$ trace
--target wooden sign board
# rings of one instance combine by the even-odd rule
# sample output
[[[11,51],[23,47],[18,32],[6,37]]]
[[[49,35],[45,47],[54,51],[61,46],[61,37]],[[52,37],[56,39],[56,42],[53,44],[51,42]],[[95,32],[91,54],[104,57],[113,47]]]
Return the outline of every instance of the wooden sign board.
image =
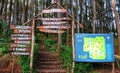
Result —
[[[66,20],[70,20],[70,18],[37,18],[38,20],[47,21],[57,21]]]
[[[30,48],[23,48],[15,47],[11,47],[10,50],[15,51],[30,51],[32,49]]]
[[[44,29],[40,29],[41,32],[53,33],[64,33],[65,31],[60,30],[56,30]]]
[[[12,37],[32,37],[32,35],[28,34],[12,34]]]
[[[24,48],[22,47],[26,48],[27,46],[27,48],[31,46],[30,45],[20,44],[11,44],[10,47],[15,47]]]
[[[60,13],[66,13],[68,11],[65,9],[50,9],[48,10],[42,10],[42,13],[55,13],[53,12]]]
[[[15,39],[15,43],[18,44],[30,44],[30,41],[21,41],[17,40],[17,42]]]
[[[11,52],[11,55],[30,55],[30,52]]]
[[[57,22],[51,22],[43,21],[43,25],[49,25],[47,24],[54,25],[58,25],[63,24],[67,24],[67,22],[62,22],[64,21],[59,22],[61,21]]]
[[[29,26],[17,25],[18,26],[12,25],[10,25],[10,29],[25,29],[23,30],[28,29],[33,29],[31,28],[33,27]]]
[[[32,33],[32,30],[20,30],[16,29],[15,28],[14,33],[30,33],[28,34]]]
[[[45,29],[53,28],[60,29],[69,29],[71,27],[67,26],[39,26],[36,28]]]
[[[20,41],[24,40],[23,41],[27,40],[31,40],[33,38],[31,37],[12,37],[12,40],[22,40]]]

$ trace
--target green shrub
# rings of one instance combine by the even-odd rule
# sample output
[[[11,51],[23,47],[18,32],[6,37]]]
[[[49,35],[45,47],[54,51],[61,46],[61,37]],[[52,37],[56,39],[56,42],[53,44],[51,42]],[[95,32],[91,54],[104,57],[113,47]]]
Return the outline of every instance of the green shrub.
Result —
[[[60,51],[59,50],[60,57],[60,59],[63,63],[63,68],[66,68],[67,69],[67,73],[71,73],[72,65],[73,60],[72,59],[72,48],[71,47],[62,45]],[[92,64],[88,63],[75,63],[75,67],[74,71],[75,69],[75,73],[89,73],[90,70],[92,70]]]
[[[21,68],[21,72],[28,72],[29,73],[30,69],[30,56],[20,56],[19,59],[19,61],[18,61]],[[35,44],[34,47],[34,52],[33,63],[36,63],[38,56],[38,44]],[[33,69],[34,71],[34,73],[37,71]]]
[[[56,46],[55,42],[51,39],[46,39],[45,43],[45,47],[47,51],[51,52],[55,52],[56,50],[55,46],[56,48]]]
[[[0,55],[3,55],[9,53],[9,50],[10,44],[0,43]]]

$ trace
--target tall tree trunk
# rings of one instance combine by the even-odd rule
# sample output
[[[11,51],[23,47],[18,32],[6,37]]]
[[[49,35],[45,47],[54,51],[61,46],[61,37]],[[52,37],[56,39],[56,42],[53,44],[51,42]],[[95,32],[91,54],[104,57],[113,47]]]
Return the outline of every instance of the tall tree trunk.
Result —
[[[23,0],[23,4],[22,8],[23,6],[22,10],[23,8],[23,13],[22,24],[25,23],[25,13],[26,5],[25,7],[26,0]]]
[[[77,10],[76,15],[78,21],[79,21],[79,17],[78,12],[79,11],[78,4],[79,0],[76,0],[76,12]],[[80,31],[80,28],[78,24],[77,25],[77,33],[81,32]]]
[[[58,33],[58,49],[60,49],[60,47],[62,44],[62,34],[60,33]],[[60,12],[59,14],[58,12],[58,18],[62,17],[61,16]],[[58,0],[57,1],[60,5],[60,0]]]
[[[11,24],[11,20],[12,12],[12,0],[10,0],[10,4],[9,11],[9,24]]]
[[[118,36],[119,50],[120,48],[120,29],[119,18],[118,11],[117,13],[115,2],[116,1],[112,0],[112,6],[114,10],[115,18],[115,22],[117,26]]]
[[[83,24],[83,8],[82,9],[83,5],[82,7],[83,1],[84,0],[79,0],[80,6],[80,23]],[[85,28],[82,28],[81,32],[83,32],[83,29]],[[83,25],[83,26],[84,26],[85,25]]]
[[[4,9],[4,5],[5,1],[4,0],[0,0],[3,2],[1,2],[0,13],[1,18],[2,17],[3,9]]]
[[[96,9],[95,4],[95,0],[92,0],[92,12],[93,10],[92,17],[92,23],[93,33],[95,33],[95,26],[96,14]]]

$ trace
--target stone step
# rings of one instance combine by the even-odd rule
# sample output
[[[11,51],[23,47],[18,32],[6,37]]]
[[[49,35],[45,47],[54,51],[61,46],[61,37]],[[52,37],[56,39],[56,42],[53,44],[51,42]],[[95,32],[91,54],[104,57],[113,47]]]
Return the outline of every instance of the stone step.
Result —
[[[53,65],[51,66],[41,65],[40,64],[39,69],[56,69],[56,68],[58,69],[62,66],[60,65]]]
[[[58,61],[58,59],[56,58],[48,59],[50,58],[45,59],[47,58],[39,58],[38,61]]]
[[[46,55],[54,55],[58,53],[52,53],[45,51],[39,51],[39,55],[43,54]]]
[[[51,62],[53,61],[49,62],[50,61],[46,62],[38,62],[39,65],[47,65],[45,66],[54,65],[61,65],[63,63],[59,62]]]
[[[66,73],[66,70],[60,69],[44,69],[40,70],[36,70],[40,73]]]

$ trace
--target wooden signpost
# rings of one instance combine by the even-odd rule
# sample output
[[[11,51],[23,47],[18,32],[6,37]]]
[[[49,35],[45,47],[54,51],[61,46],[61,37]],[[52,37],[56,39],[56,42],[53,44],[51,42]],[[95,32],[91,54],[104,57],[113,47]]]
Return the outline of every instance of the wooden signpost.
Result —
[[[12,40],[14,40],[14,43],[10,45],[10,50],[12,50],[11,54],[14,55],[30,55],[30,44],[32,39],[31,35],[32,36],[31,32],[32,34],[32,27],[30,26],[22,26],[18,25],[20,26],[11,25],[10,28],[14,30],[14,34],[12,34],[12,38],[11,36]],[[28,53],[28,51],[29,51],[29,52]]]
[[[37,20],[48,21],[57,21],[66,20],[70,20],[70,18],[37,18]]]
[[[53,22],[43,21],[43,25],[50,25],[48,24],[53,25],[58,25],[63,24],[67,24],[67,22],[63,21],[55,21]]]
[[[66,32],[61,30],[57,30],[45,29],[40,29],[41,32],[53,33],[63,33]]]
[[[39,26],[36,28],[45,29],[53,28],[58,29],[69,29],[71,27],[67,26],[51,26],[47,25],[49,26]]]
[[[50,9],[48,10],[42,10],[42,13],[55,13],[53,12],[60,13],[66,13],[68,11],[65,9]]]

